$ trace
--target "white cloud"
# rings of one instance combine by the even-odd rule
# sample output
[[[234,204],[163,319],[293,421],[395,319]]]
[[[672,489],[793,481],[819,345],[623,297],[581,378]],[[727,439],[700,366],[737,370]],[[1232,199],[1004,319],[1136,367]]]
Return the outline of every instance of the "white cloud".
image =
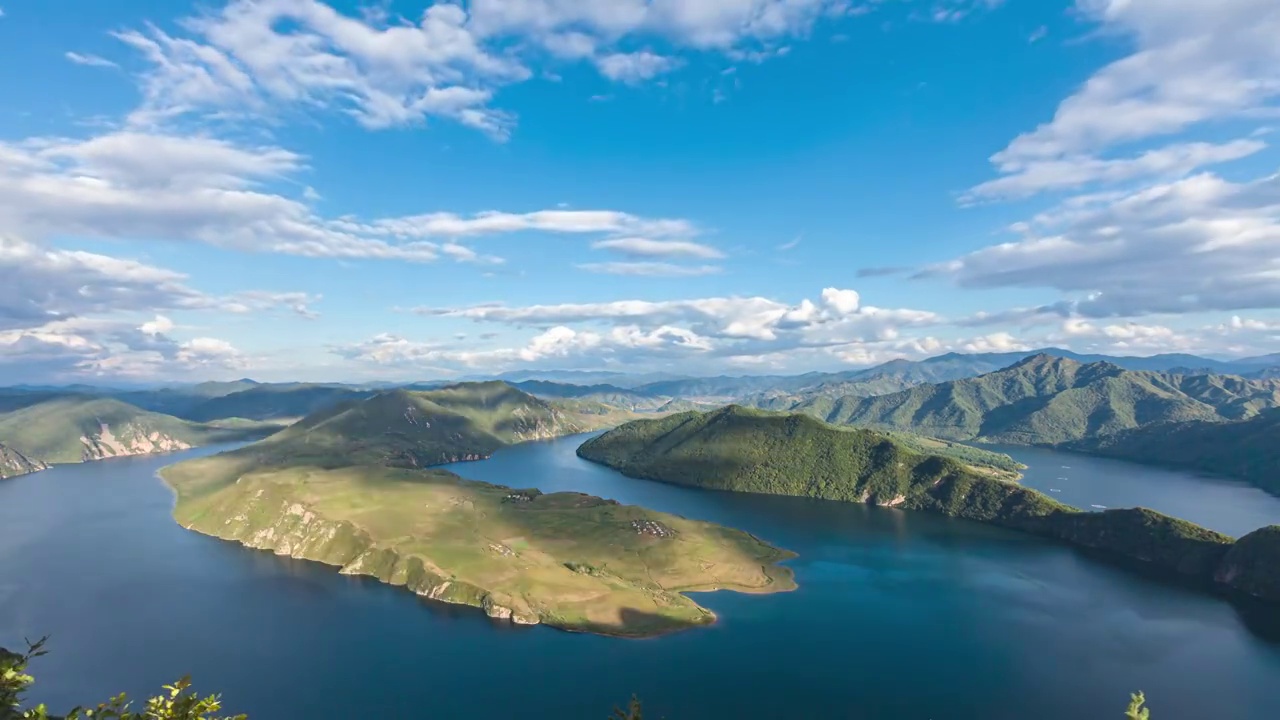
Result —
[[[577,268],[590,272],[604,274],[635,276],[672,277],[691,277],[715,274],[723,271],[719,266],[709,265],[688,266],[662,262],[652,262],[638,261],[636,262],[618,262],[586,263],[578,264]]]
[[[192,37],[174,37],[155,27],[118,33],[118,38],[143,52],[154,65],[144,79],[146,102],[133,120],[148,123],[193,112],[224,111],[261,113],[272,106],[331,107],[348,113],[364,126],[376,129],[419,122],[430,116],[445,117],[501,138],[508,132],[512,118],[488,107],[495,85],[527,78],[531,74],[518,60],[483,49],[466,26],[467,14],[460,6],[443,3],[430,6],[412,23],[370,16],[354,19],[317,0],[234,0],[218,11],[198,15],[181,23]]]
[[[7,278],[0,286],[0,330],[41,327],[60,320],[126,313],[153,313],[165,310],[218,310],[230,312],[269,311],[283,307],[301,315],[315,317],[308,305],[320,299],[304,293],[246,291],[222,297],[210,296],[188,287],[182,274],[138,262],[88,252],[48,249],[17,238],[0,235],[0,277]],[[145,327],[167,333],[157,320]]]
[[[1018,137],[991,159],[1005,177],[978,187],[975,195],[1022,194],[1092,182],[1125,179],[1148,173],[1189,172],[1199,166],[1255,152],[1257,148],[1239,141],[1226,145],[1180,144],[1125,159],[1100,160],[1100,153],[1128,144],[1169,136],[1209,121],[1275,114],[1280,85],[1280,4],[1267,0],[1221,0],[1207,4],[1198,0],[1075,0],[1081,15],[1101,22],[1104,33],[1122,35],[1136,46],[1132,53],[1102,68],[1059,105],[1053,119]]]
[[[722,252],[711,246],[686,240],[659,240],[637,237],[621,237],[597,241],[592,244],[593,249],[609,250],[633,257],[657,257],[668,258],[683,257],[703,259],[720,259],[725,256]]]
[[[66,59],[75,64],[93,67],[118,68],[118,64],[96,55],[90,54],[84,54],[72,51],[65,52]]]
[[[94,378],[164,380],[189,379],[194,371],[202,377],[243,370],[247,365],[246,356],[224,340],[204,336],[181,342],[168,336],[175,326],[167,317],[157,316],[139,325],[122,320],[79,318],[53,321],[37,327],[0,331],[0,370],[8,382],[66,382],[90,380]]]
[[[629,300],[600,303],[545,305],[514,307],[498,304],[453,308],[419,308],[414,311],[422,315],[459,318],[521,326],[545,327],[583,325],[632,326],[647,329],[683,327],[698,336],[715,341],[756,341],[789,346],[841,344],[894,334],[900,328],[930,326],[944,321],[939,315],[927,311],[881,308],[863,305],[856,290],[829,288],[823,291],[819,302],[805,301],[792,305],[761,297],[716,297],[687,300],[653,301]]]
[[[477,253],[457,243],[455,238],[527,231],[571,234],[636,235],[659,238],[688,237],[699,231],[692,223],[679,219],[646,218],[611,210],[547,210],[524,213],[484,212],[467,217],[446,212],[365,220],[352,217],[325,219],[313,210],[305,188],[297,199],[265,190],[265,185],[287,183],[306,167],[304,157],[275,146],[246,147],[210,137],[119,131],[85,139],[37,138],[13,144],[0,143],[0,228],[37,238],[66,235],[86,237],[193,241],[235,250],[328,258],[357,258],[429,262],[444,256],[460,261],[494,263],[501,259]]]
[[[627,83],[637,83],[671,71],[680,65],[679,60],[645,51],[626,53],[615,53],[595,58],[596,65],[602,75],[612,80]]]
[[[841,14],[848,5],[847,0],[704,0],[697,2],[682,0],[613,0],[609,2],[593,2],[589,0],[475,0],[470,4],[472,29],[480,36],[519,36],[545,40],[567,30],[581,32],[602,40],[613,41],[626,36],[652,36],[679,45],[704,49],[729,49],[804,34],[824,15]]]
[[[637,234],[651,236],[684,236],[696,234],[698,229],[689,221],[678,219],[648,219],[617,211],[603,210],[566,210],[559,209],[519,213],[491,211],[478,213],[470,217],[463,217],[452,213],[442,212],[378,220],[370,223],[340,221],[337,226],[356,232],[410,238],[433,237],[456,237],[529,231],[564,233]]]
[[[0,275],[6,279],[0,283],[0,330],[43,326],[52,321],[84,315],[121,311],[151,312],[157,309],[198,307],[210,303],[210,299],[183,284],[184,275],[133,261],[78,251],[47,250],[16,238],[0,235]]]
[[[1096,317],[1280,307],[1280,174],[1247,183],[1233,183],[1208,173],[1128,193],[1079,197],[1021,227],[1024,239],[989,247],[926,269],[921,275],[950,277],[964,287],[982,288],[999,287],[1054,288],[1068,297],[1058,310]]]
[[[1253,139],[1239,139],[1221,144],[1198,142],[1177,144],[1145,152],[1135,157],[1122,159],[1105,159],[1084,155],[1076,155],[1040,160],[1012,159],[999,164],[1003,177],[977,185],[964,196],[965,201],[1002,197],[1025,197],[1041,191],[1071,189],[1094,183],[1115,183],[1153,176],[1181,177],[1201,167],[1247,157],[1267,148],[1266,143]]]
[[[401,17],[381,8],[348,15],[319,0],[233,0],[180,21],[172,32],[152,25],[115,32],[114,36],[140,53],[150,66],[141,77],[144,103],[132,117],[133,123],[150,126],[195,114],[223,119],[277,117],[292,111],[340,111],[375,129],[420,123],[430,118],[447,118],[505,140],[515,123],[514,115],[493,107],[494,94],[503,87],[535,76],[532,63],[551,61],[539,74],[555,78],[554,63],[590,61],[604,77],[629,84],[648,80],[685,64],[677,52],[720,52],[730,59],[759,62],[788,53],[787,41],[805,37],[820,20],[863,14],[847,0],[549,0],[476,0],[470,3],[434,2],[416,15]],[[669,55],[635,47],[657,44],[672,48]],[[99,64],[78,53],[73,60]]]

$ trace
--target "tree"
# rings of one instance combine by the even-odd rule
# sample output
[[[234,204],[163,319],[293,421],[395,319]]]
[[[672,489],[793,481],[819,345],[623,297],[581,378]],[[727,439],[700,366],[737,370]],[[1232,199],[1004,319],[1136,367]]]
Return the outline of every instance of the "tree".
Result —
[[[1145,707],[1145,697],[1143,692],[1140,691],[1131,695],[1131,700],[1126,713],[1125,717],[1131,720],[1149,720],[1150,716],[1150,709]]]
[[[77,707],[61,718],[50,715],[45,705],[41,704],[27,709],[22,709],[23,697],[35,681],[26,671],[30,661],[45,654],[46,637],[34,643],[28,643],[28,650],[24,654],[12,653],[0,647],[0,720],[247,720],[247,715],[219,716],[221,704],[218,696],[212,695],[202,698],[190,691],[191,684],[188,676],[164,687],[165,692],[148,699],[141,712],[131,711],[131,703],[123,693],[93,708]],[[1140,691],[1132,695],[1125,717],[1129,720],[1150,720],[1150,710],[1145,707],[1145,695]],[[643,720],[640,700],[633,695],[625,710],[616,706],[608,720]]]
[[[132,711],[132,702],[122,693],[92,708],[75,707],[63,718],[52,717],[44,704],[25,709],[21,708],[23,697],[35,681],[25,670],[32,659],[46,654],[44,647],[47,637],[33,643],[28,643],[28,650],[21,655],[0,649],[0,720],[248,720],[246,715],[218,716],[221,706],[218,696],[213,695],[202,698],[189,691],[191,684],[189,678],[185,677],[164,688],[165,692],[148,699],[141,712]]]
[[[615,707],[614,711],[609,720],[642,720],[641,704],[637,696],[633,695],[625,711],[623,709]]]

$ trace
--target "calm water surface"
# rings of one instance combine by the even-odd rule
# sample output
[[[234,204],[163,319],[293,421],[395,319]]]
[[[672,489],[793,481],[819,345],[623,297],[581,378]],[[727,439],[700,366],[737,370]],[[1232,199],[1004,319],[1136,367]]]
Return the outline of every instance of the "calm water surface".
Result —
[[[1208,476],[1191,472],[1176,472],[1114,460],[1064,453],[1046,449],[984,444],[983,448],[1005,453],[1027,465],[1022,482],[1068,504],[1085,509],[1144,506],[1237,537],[1263,526],[1280,523],[1280,498],[1242,481]]]
[[[514,447],[488,461],[452,467],[466,477],[546,490],[578,490],[740,527],[796,552],[797,592],[766,596],[713,593],[698,596],[722,618],[717,625],[653,640],[631,641],[496,624],[474,610],[426,603],[402,590],[336,574],[331,568],[257,552],[182,530],[169,517],[172,499],[153,472],[177,457],[141,458],[68,466],[0,483],[0,646],[48,633],[52,654],[37,661],[38,697],[58,709],[123,690],[138,695],[189,672],[199,688],[222,692],[229,710],[250,712],[252,720],[353,718],[596,719],[636,692],[654,716],[677,720],[792,718],[1079,720],[1118,716],[1131,690],[1145,689],[1159,720],[1276,718],[1280,709],[1280,644],[1275,610],[1236,605],[1179,586],[1155,582],[1086,559],[1071,550],[984,526],[898,511],[795,499],[708,493],[627,478],[575,458],[580,437]],[[1275,504],[1260,508],[1196,476],[1143,469],[1141,504],[1157,507],[1174,491],[1224,529],[1280,521]],[[1097,504],[1118,504],[1135,466],[1108,463],[1088,483]],[[1020,453],[1036,474],[1054,464],[1084,469],[1081,457]]]

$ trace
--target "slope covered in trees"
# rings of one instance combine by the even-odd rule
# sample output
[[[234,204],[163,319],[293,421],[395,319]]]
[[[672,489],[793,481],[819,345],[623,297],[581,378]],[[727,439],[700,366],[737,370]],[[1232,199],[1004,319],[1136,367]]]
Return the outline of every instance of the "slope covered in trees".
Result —
[[[1055,444],[1159,423],[1245,419],[1280,404],[1280,381],[1248,380],[1234,376],[1190,375],[1128,370],[1107,362],[1085,364],[1063,358],[1037,354],[1005,369],[977,377],[917,387],[888,395],[866,398],[817,399],[793,408],[835,423],[905,430],[948,439],[1033,444]]]
[[[788,495],[877,504],[939,513],[1008,527],[1100,551],[1107,558],[1145,563],[1161,570],[1280,601],[1280,534],[1264,528],[1237,542],[1228,536],[1143,508],[1086,513],[1026,487],[979,474],[952,459],[914,452],[880,431],[835,427],[801,414],[779,415],[732,406],[709,413],[687,413],[658,420],[636,420],[585,442],[578,450],[580,457],[605,464],[631,476],[717,490]]]
[[[1188,469],[1243,479],[1273,493],[1280,494],[1280,409],[1271,409],[1247,420],[1224,422],[1197,421],[1154,425],[1069,443],[1067,449],[1137,462]]]

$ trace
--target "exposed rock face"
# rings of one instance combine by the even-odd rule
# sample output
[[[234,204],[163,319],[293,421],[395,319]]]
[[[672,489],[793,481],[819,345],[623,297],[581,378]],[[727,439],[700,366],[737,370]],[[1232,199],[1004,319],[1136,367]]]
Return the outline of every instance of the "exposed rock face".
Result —
[[[1252,532],[1239,539],[1226,554],[1215,570],[1214,579],[1219,582],[1242,592],[1272,601],[1280,601],[1280,525],[1272,525]]]
[[[45,469],[49,466],[41,461],[31,459],[11,448],[0,445],[0,479],[21,475]]]
[[[402,555],[393,549],[377,546],[365,532],[348,522],[329,520],[300,503],[279,497],[270,492],[261,490],[241,501],[221,523],[197,520],[186,527],[193,530],[284,556],[315,561],[339,567],[342,574],[370,576],[390,585],[403,586],[418,595],[432,600],[481,608],[491,617],[526,625],[540,624],[541,617],[520,599],[510,597],[449,577],[420,557]]]
[[[99,433],[81,436],[80,440],[84,447],[81,458],[85,461],[99,460],[104,458],[159,453],[190,449],[191,445],[166,434],[133,424],[127,424],[114,430],[107,423],[99,423]]]

